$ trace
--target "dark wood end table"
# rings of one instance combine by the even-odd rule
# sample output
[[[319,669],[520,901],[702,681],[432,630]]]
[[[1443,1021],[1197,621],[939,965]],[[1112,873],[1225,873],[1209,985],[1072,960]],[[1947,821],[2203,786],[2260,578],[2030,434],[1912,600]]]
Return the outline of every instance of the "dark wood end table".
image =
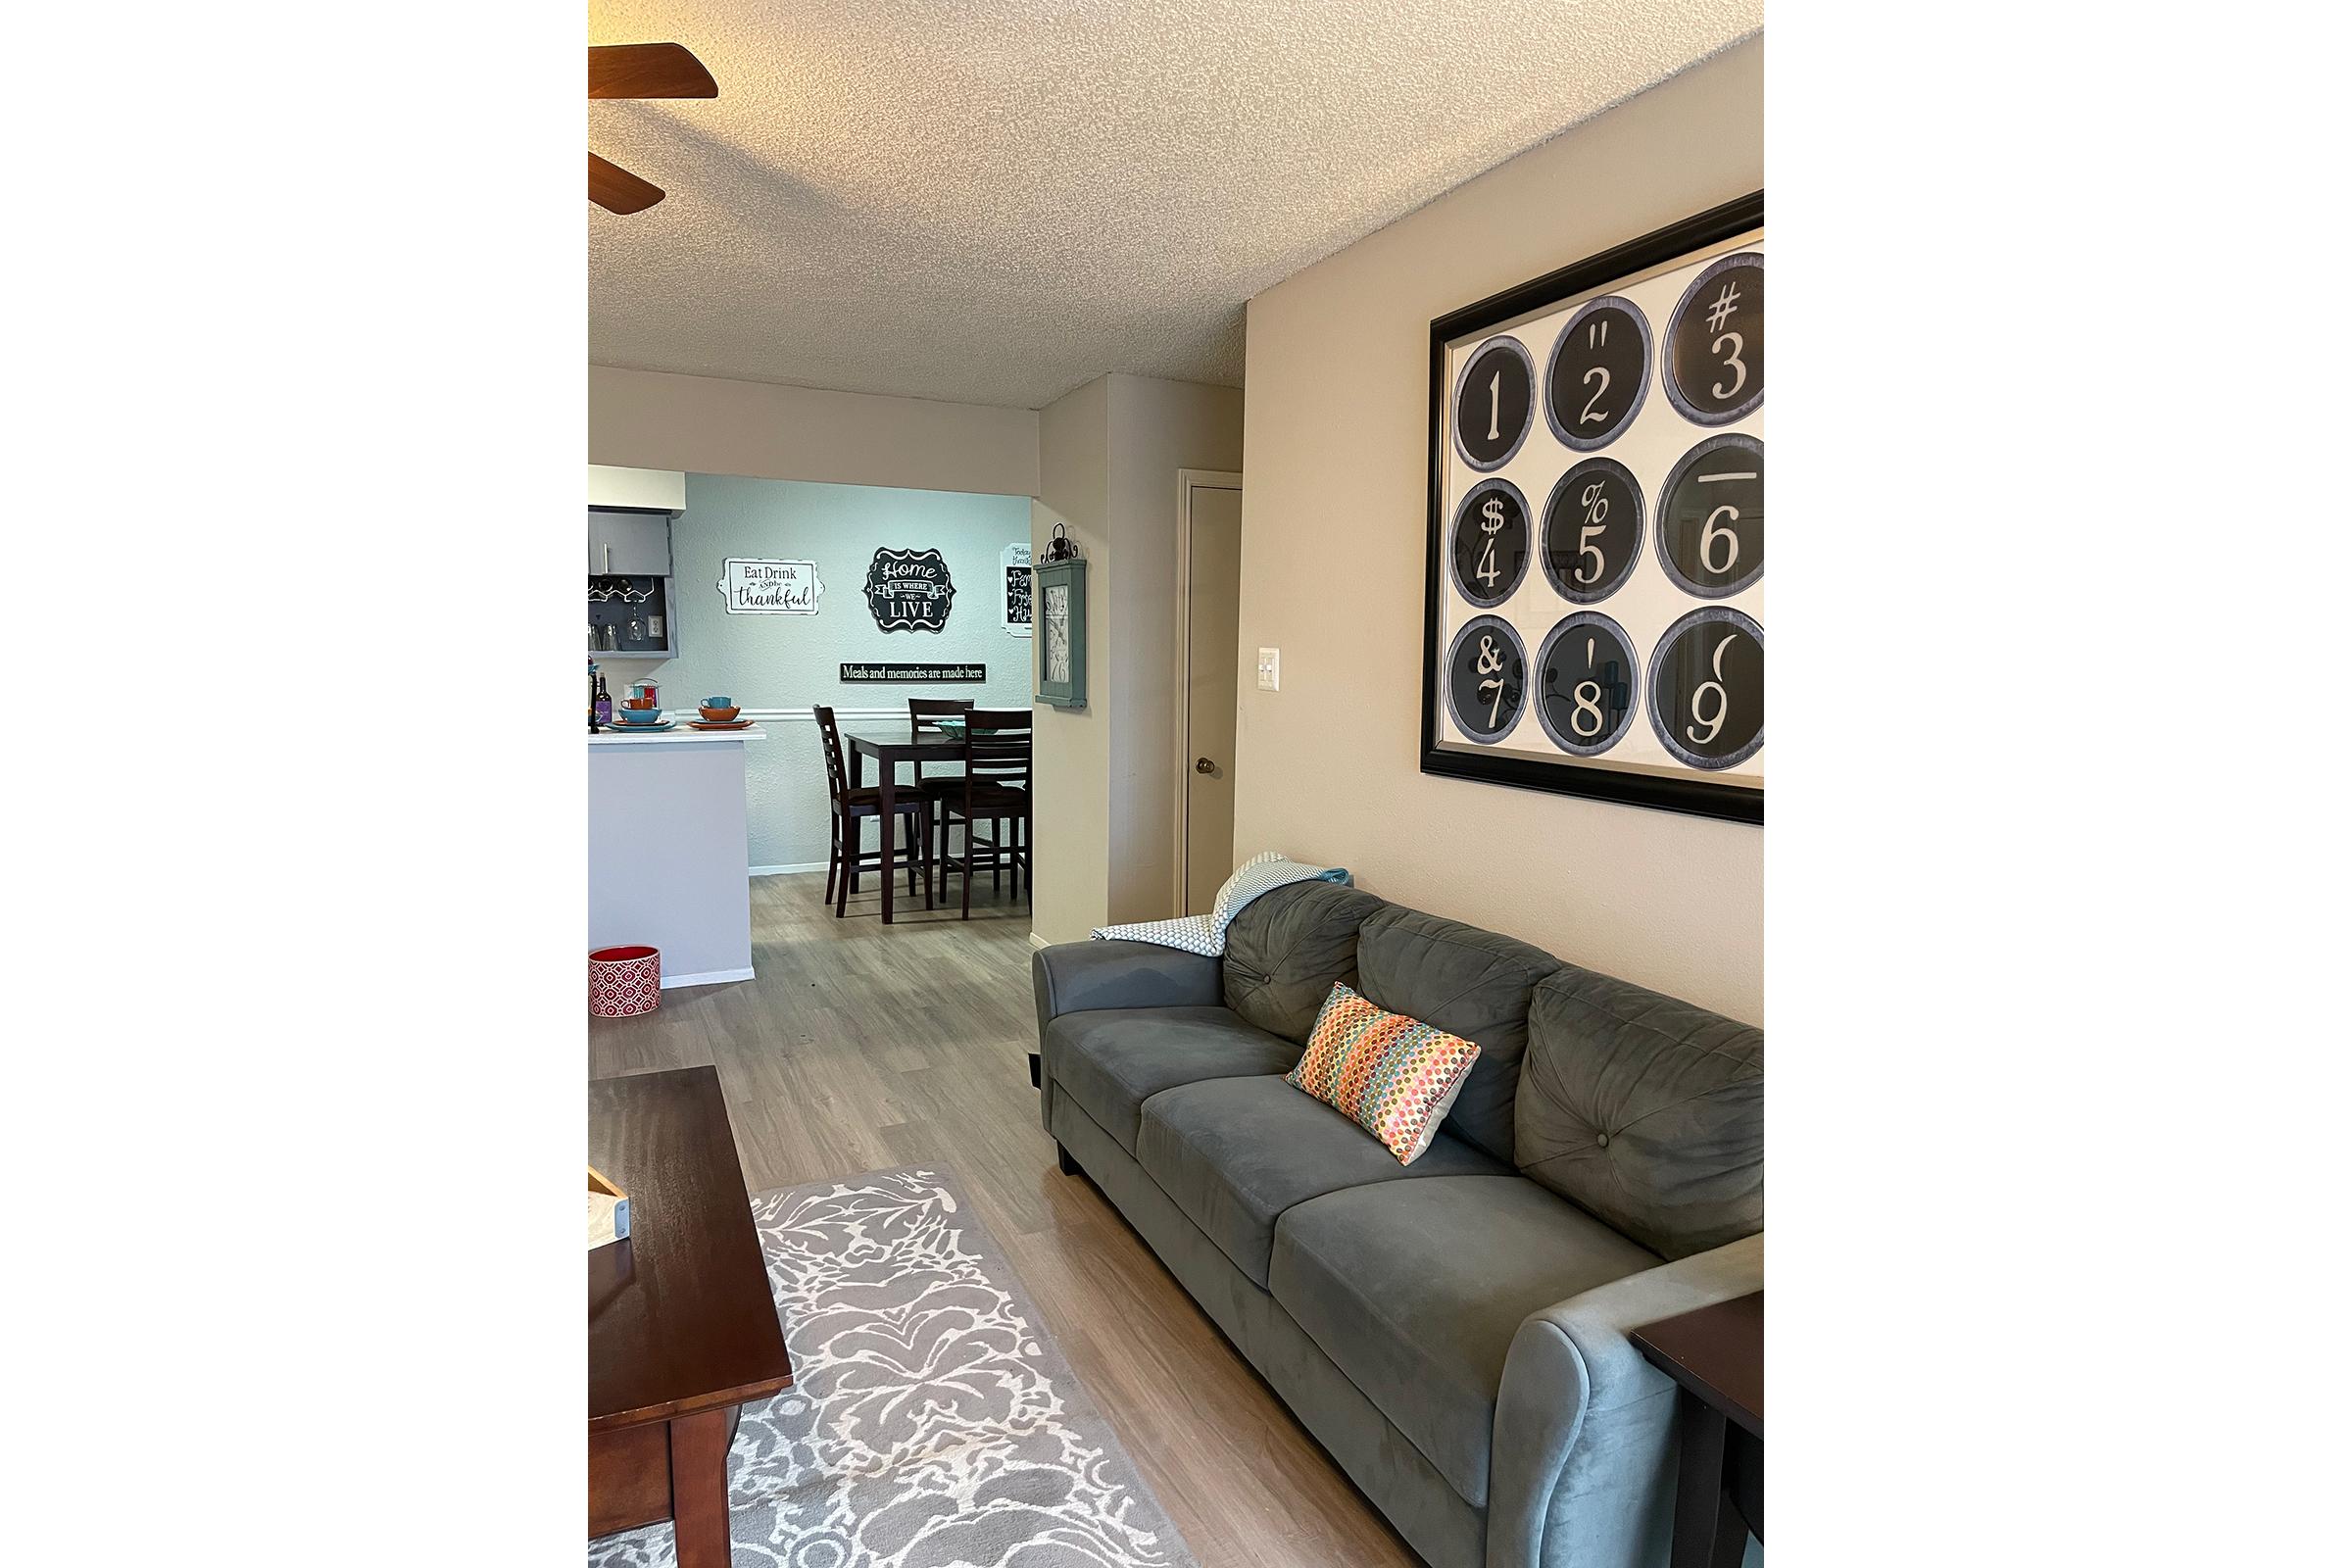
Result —
[[[728,1568],[727,1456],[742,1405],[788,1389],[793,1378],[716,1072],[709,1066],[591,1081],[589,1088],[589,1162],[629,1194],[631,1236],[589,1252],[589,1538],[670,1519],[674,1523],[678,1568]]]
[[[1644,1358],[1678,1383],[1681,1451],[1672,1554],[1672,1568],[1738,1568],[1750,1531],[1762,1542],[1764,1294],[1757,1292],[1641,1327],[1630,1338]]]

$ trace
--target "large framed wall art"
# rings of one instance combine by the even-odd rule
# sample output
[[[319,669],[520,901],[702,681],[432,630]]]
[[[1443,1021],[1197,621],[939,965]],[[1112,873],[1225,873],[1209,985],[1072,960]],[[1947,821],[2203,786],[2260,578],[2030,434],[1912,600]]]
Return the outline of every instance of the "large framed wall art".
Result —
[[[1765,336],[1763,195],[1759,191],[1432,321],[1430,451],[1421,770],[1760,824],[1764,799],[1764,458]]]

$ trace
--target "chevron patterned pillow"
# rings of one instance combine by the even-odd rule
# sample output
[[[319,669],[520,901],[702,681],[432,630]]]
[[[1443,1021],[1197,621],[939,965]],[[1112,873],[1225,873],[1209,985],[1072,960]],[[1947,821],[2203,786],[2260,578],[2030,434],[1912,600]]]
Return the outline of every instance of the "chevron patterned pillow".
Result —
[[[1467,1079],[1480,1052],[1478,1045],[1374,1004],[1345,984],[1336,982],[1318,1016],[1302,1057],[1285,1081],[1343,1112],[1370,1132],[1406,1165],[1425,1151]]]

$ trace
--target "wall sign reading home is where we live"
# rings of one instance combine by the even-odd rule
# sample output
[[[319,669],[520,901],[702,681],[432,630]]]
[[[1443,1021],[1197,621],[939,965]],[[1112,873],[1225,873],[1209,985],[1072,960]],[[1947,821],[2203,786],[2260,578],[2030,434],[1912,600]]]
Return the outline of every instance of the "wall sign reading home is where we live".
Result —
[[[822,589],[814,562],[730,558],[723,562],[721,578],[716,585],[724,597],[727,614],[767,614],[815,615]]]
[[[917,630],[938,633],[945,628],[956,593],[947,565],[939,549],[906,550],[884,548],[875,551],[862,589],[877,625],[883,631]]]

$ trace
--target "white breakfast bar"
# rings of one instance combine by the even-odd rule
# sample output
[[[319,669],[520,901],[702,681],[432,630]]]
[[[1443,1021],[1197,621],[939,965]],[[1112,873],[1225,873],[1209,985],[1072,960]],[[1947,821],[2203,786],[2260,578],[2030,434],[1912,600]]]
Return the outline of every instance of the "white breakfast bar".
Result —
[[[591,949],[634,943],[659,948],[663,988],[744,980],[753,978],[744,745],[768,738],[759,726],[724,732],[693,730],[683,725],[651,735],[589,734],[589,938]]]

